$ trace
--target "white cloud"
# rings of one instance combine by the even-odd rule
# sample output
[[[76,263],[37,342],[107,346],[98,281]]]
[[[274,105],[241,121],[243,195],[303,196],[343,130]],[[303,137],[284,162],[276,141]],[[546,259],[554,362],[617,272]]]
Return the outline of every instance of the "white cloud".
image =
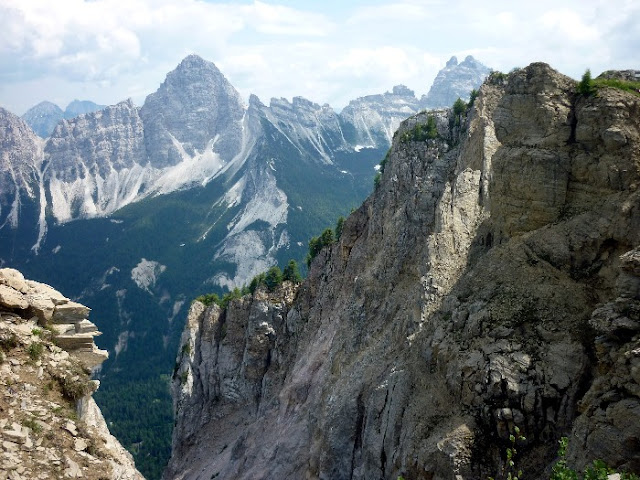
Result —
[[[88,98],[101,103],[114,103],[132,95],[138,104],[162,82],[166,74],[185,56],[194,52],[216,63],[242,94],[256,93],[267,103],[270,97],[302,95],[314,101],[342,107],[349,99],[390,89],[394,84],[405,83],[419,94],[425,93],[437,72],[452,54],[461,58],[470,53],[489,66],[505,71],[536,61],[545,61],[561,71],[577,78],[589,66],[595,74],[607,68],[634,67],[640,38],[640,3],[634,0],[606,1],[569,0],[559,5],[556,0],[529,2],[496,1],[382,0],[347,2],[337,7],[329,1],[324,8],[309,0],[282,4],[277,0],[223,2],[198,0],[0,0],[0,104],[20,113],[43,99],[59,99]]]

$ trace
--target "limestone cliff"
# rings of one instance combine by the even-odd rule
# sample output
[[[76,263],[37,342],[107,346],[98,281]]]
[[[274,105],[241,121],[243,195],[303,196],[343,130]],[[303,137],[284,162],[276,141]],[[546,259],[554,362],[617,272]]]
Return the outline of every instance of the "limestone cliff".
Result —
[[[25,279],[19,271],[3,267],[0,271],[0,383],[3,392],[0,398],[0,451],[0,478],[15,480],[74,478],[124,480],[144,480],[136,469],[131,456],[110,433],[102,415],[91,395],[97,388],[99,382],[90,380],[88,372],[106,359],[108,353],[97,348],[92,338],[99,334],[94,324],[87,319],[89,308],[70,300],[48,285]]]
[[[570,436],[569,459],[578,469],[596,457],[623,469],[640,472],[640,191],[640,96],[604,88],[594,97],[577,96],[574,81],[539,63],[505,76],[495,74],[486,81],[471,111],[457,119],[450,113],[436,114],[438,138],[419,141],[416,126],[429,123],[427,112],[405,121],[396,134],[378,188],[346,221],[339,241],[316,256],[306,280],[295,293],[289,285],[278,295],[261,292],[232,303],[226,311],[193,303],[182,339],[173,382],[176,417],[172,456],[165,479],[227,478],[242,479],[311,478],[334,479],[435,479],[486,478],[500,473],[509,435],[517,425],[528,439],[519,448],[519,463],[528,478],[542,477],[554,460],[558,437]]]

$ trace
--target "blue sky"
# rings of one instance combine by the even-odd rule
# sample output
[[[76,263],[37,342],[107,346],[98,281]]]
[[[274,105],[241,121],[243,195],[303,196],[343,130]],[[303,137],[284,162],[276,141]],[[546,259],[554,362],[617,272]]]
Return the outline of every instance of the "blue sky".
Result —
[[[383,92],[402,82],[420,95],[426,93],[437,72],[453,54],[461,60],[470,53],[489,67],[504,71],[541,60],[576,79],[589,67],[595,75],[609,68],[640,68],[640,3],[636,0],[596,0],[516,2],[510,1],[371,0],[341,1],[336,0],[314,1],[272,0],[234,2],[189,0],[0,0],[0,105],[18,114],[42,100],[50,100],[63,107],[76,97],[110,105],[130,97],[140,106],[184,56],[194,52],[215,63],[246,99],[253,92],[266,104],[271,97],[303,96],[319,103],[328,103],[338,109],[357,96]]]

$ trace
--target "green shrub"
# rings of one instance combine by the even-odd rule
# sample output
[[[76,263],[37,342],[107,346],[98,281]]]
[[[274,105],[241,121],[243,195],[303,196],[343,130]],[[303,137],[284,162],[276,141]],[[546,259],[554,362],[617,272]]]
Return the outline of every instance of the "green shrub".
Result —
[[[326,228],[319,237],[312,237],[309,243],[309,249],[306,261],[308,267],[312,261],[324,247],[333,244],[335,240],[334,237],[334,231],[330,228]]]
[[[282,276],[283,280],[289,281],[296,284],[301,282],[302,278],[299,272],[297,263],[294,259],[288,261],[288,265],[284,268]]]
[[[35,421],[36,420],[32,418],[22,420],[22,425],[30,429],[36,434],[41,433],[43,429],[41,425]]]
[[[566,454],[568,443],[567,437],[562,437],[559,441],[559,446],[558,455],[559,459],[552,468],[551,480],[578,480],[582,478],[584,480],[607,480],[609,474],[620,473],[621,480],[639,480],[638,476],[632,473],[620,472],[615,472],[615,470],[609,467],[601,460],[594,460],[591,466],[587,467],[582,475],[578,472],[567,465]]]
[[[342,234],[345,218],[342,216],[340,216],[337,221],[336,224],[335,231],[335,235],[336,241],[339,240]]]
[[[379,187],[381,179],[381,173],[379,172],[377,172],[373,180],[374,184],[374,188],[377,189]]]
[[[33,342],[28,346],[27,351],[31,360],[36,361],[37,361],[41,358],[43,351],[44,347],[42,343],[38,342]]]
[[[588,68],[583,75],[582,78],[577,87],[577,93],[588,96],[595,94],[595,89],[590,70]]]
[[[640,82],[632,81],[626,81],[626,80],[611,78],[613,79],[599,78],[592,81],[595,88],[599,88],[608,87],[640,95]]]
[[[470,97],[468,105],[468,108],[471,108],[474,104],[479,94],[478,90],[474,89],[470,92]]]
[[[265,276],[264,282],[267,288],[270,292],[274,291],[278,286],[282,284],[283,278],[282,272],[279,267],[276,265],[270,268],[267,272]]]
[[[5,352],[17,347],[18,343],[18,339],[15,333],[11,332],[3,332],[0,336],[0,349],[4,350]]]
[[[255,291],[260,285],[264,285],[265,279],[265,273],[261,273],[257,275],[251,280],[251,281],[248,288],[251,294],[255,293]]]
[[[435,139],[438,137],[437,124],[434,116],[428,115],[426,124],[416,124],[413,128],[402,135],[400,140],[402,143],[406,143],[410,141],[422,142],[431,139]]]
[[[208,307],[214,304],[220,305],[221,301],[218,295],[214,293],[209,293],[211,294],[206,294],[198,296],[195,300],[200,302],[204,304],[204,305]]]
[[[70,400],[75,401],[93,392],[94,390],[94,386],[87,376],[82,375],[78,376],[67,375],[67,376],[58,379],[61,386],[62,392],[65,397]]]
[[[453,112],[455,116],[459,116],[465,113],[467,108],[467,104],[459,97],[458,98],[454,103],[452,109],[453,107]]]

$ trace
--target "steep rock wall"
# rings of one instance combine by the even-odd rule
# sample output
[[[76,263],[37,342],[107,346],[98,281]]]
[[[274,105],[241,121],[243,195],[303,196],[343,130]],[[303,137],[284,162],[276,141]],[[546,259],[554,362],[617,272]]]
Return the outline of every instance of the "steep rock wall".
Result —
[[[339,242],[320,253],[292,302],[260,295],[242,299],[223,312],[194,303],[183,338],[190,346],[179,355],[173,385],[177,411],[173,455],[165,478],[398,478],[486,478],[500,471],[509,435],[517,425],[528,439],[520,448],[520,464],[531,478],[542,475],[554,459],[559,436],[571,435],[569,457],[579,468],[595,457],[637,472],[640,468],[638,418],[639,294],[640,195],[637,190],[640,173],[640,98],[607,88],[594,97],[576,96],[574,81],[539,63],[506,76],[493,75],[485,84],[468,118],[438,117],[438,140],[411,141],[414,125],[427,123],[427,113],[410,118],[400,126],[377,191],[347,219]]]

